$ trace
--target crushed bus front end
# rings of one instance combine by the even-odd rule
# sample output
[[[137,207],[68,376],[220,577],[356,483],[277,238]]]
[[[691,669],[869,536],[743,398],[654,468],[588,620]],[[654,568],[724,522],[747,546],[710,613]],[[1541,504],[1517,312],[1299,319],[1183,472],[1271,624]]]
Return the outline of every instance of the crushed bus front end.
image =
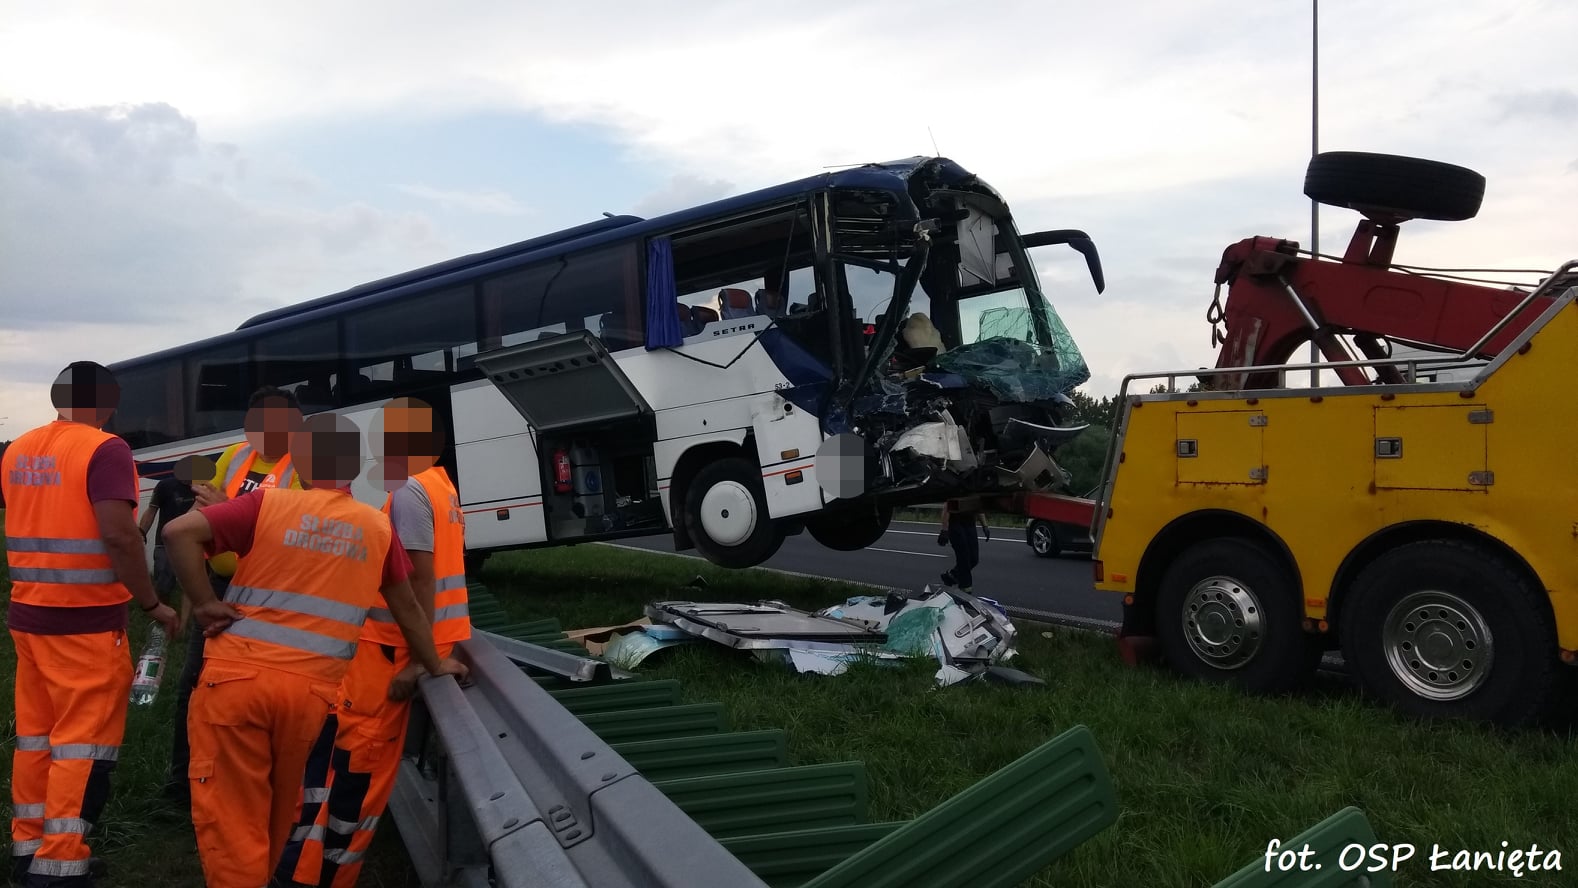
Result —
[[[1073,422],[1071,392],[1091,376],[1079,347],[1042,290],[1026,245],[1064,243],[1084,252],[1099,290],[1103,285],[1094,247],[1084,233],[1070,230],[1020,237],[1006,204],[992,188],[951,162],[938,158],[916,166],[907,181],[907,200],[885,203],[878,212],[857,192],[833,195],[831,257],[851,268],[886,266],[892,273],[892,291],[884,310],[867,319],[864,362],[851,368],[824,418],[829,434],[853,433],[865,442],[872,465],[865,493],[887,503],[928,502],[956,495],[1054,490],[1064,486],[1068,478],[1054,459],[1056,449],[1086,428]]]

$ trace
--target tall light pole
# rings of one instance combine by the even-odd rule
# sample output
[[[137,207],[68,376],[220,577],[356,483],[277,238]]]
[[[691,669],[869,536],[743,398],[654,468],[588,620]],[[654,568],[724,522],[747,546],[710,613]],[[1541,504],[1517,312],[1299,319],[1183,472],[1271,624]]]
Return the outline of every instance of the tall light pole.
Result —
[[[1319,151],[1318,122],[1319,97],[1318,90],[1318,10],[1319,0],[1312,0],[1312,91],[1311,160]],[[1319,203],[1311,198],[1311,252],[1318,257],[1319,252]],[[1313,337],[1310,343],[1310,364],[1319,363],[1319,349]],[[1312,388],[1318,387],[1320,370],[1310,369],[1310,384]],[[1311,261],[1318,261],[1317,257]]]

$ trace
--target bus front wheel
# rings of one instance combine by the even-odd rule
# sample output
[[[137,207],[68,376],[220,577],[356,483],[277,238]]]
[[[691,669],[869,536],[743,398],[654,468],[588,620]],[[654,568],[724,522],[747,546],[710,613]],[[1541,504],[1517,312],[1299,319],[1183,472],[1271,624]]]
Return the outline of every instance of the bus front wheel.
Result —
[[[1404,545],[1377,558],[1360,573],[1343,608],[1341,639],[1344,658],[1368,694],[1414,716],[1490,720],[1513,728],[1539,719],[1558,691],[1558,641],[1554,618],[1543,591],[1499,555],[1485,547],[1449,540],[1430,540]]]
[[[783,535],[770,516],[758,464],[742,457],[730,457],[705,464],[687,484],[685,508],[687,529],[697,550],[712,563],[729,568],[743,568],[757,565],[771,557],[782,543]]]
[[[1197,543],[1180,554],[1166,570],[1157,600],[1157,629],[1163,654],[1175,670],[1198,679],[1236,685],[1252,693],[1280,693],[1298,689],[1312,676],[1321,654],[1319,647],[1303,632],[1297,586],[1285,567],[1262,546],[1245,538],[1218,538]]]
[[[828,511],[805,518],[805,525],[812,537],[825,547],[838,551],[860,551],[881,540],[889,528],[893,513],[891,507],[866,506],[862,507]]]

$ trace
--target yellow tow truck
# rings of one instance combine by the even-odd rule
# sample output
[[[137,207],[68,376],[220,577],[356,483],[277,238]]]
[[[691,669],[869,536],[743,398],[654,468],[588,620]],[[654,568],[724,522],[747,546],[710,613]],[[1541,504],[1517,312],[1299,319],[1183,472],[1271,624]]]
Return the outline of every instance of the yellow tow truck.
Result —
[[[1484,180],[1466,169],[1410,158],[1345,153],[1316,156],[1306,177],[1306,194],[1323,203],[1358,209],[1364,216],[1344,257],[1316,256],[1283,239],[1251,238],[1228,249],[1216,279],[1231,292],[1209,315],[1222,353],[1215,369],[1133,374],[1125,379],[1093,527],[1096,588],[1125,596],[1120,645],[1131,662],[1158,652],[1178,672],[1259,692],[1290,691],[1311,678],[1325,652],[1337,650],[1366,693],[1419,716],[1481,719],[1514,726],[1535,721],[1557,704],[1578,660],[1578,399],[1571,394],[1578,346],[1578,261],[1566,263],[1531,288],[1464,283],[1462,274],[1393,264],[1398,225],[1411,218],[1464,219],[1477,213]],[[1313,341],[1326,360],[1292,365],[1287,359]],[[1336,384],[1293,385],[1314,370]],[[1178,391],[1178,381],[1199,378],[1199,391]],[[1132,394],[1165,379],[1157,393]]]

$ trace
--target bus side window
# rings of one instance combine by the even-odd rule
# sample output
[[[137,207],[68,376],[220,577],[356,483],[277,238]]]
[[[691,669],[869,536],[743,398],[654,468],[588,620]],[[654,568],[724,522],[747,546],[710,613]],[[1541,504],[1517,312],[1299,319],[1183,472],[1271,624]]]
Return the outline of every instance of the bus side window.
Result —
[[[360,404],[397,396],[407,389],[448,384],[462,368],[461,352],[469,346],[473,352],[478,341],[475,289],[470,284],[441,291],[421,293],[345,318],[344,353],[349,364],[349,391],[341,394],[341,404]]]
[[[291,391],[295,394],[304,413],[320,412],[335,406],[332,387],[338,378],[340,354],[338,323],[333,320],[325,320],[271,333],[259,338],[254,345],[258,386],[272,386]]]
[[[187,435],[197,437],[242,429],[247,403],[255,386],[250,344],[246,342],[236,342],[199,352],[187,357],[184,378],[189,394],[184,400],[188,411]]]
[[[645,331],[645,315],[640,299],[637,243],[627,243],[549,260],[484,281],[480,351],[539,340],[548,334],[588,330],[602,338],[610,352],[641,345]]]
[[[121,391],[120,403],[104,430],[120,436],[135,450],[179,440],[187,436],[184,405],[185,393],[182,362],[178,358],[161,360],[157,363],[118,372],[115,377]]]

